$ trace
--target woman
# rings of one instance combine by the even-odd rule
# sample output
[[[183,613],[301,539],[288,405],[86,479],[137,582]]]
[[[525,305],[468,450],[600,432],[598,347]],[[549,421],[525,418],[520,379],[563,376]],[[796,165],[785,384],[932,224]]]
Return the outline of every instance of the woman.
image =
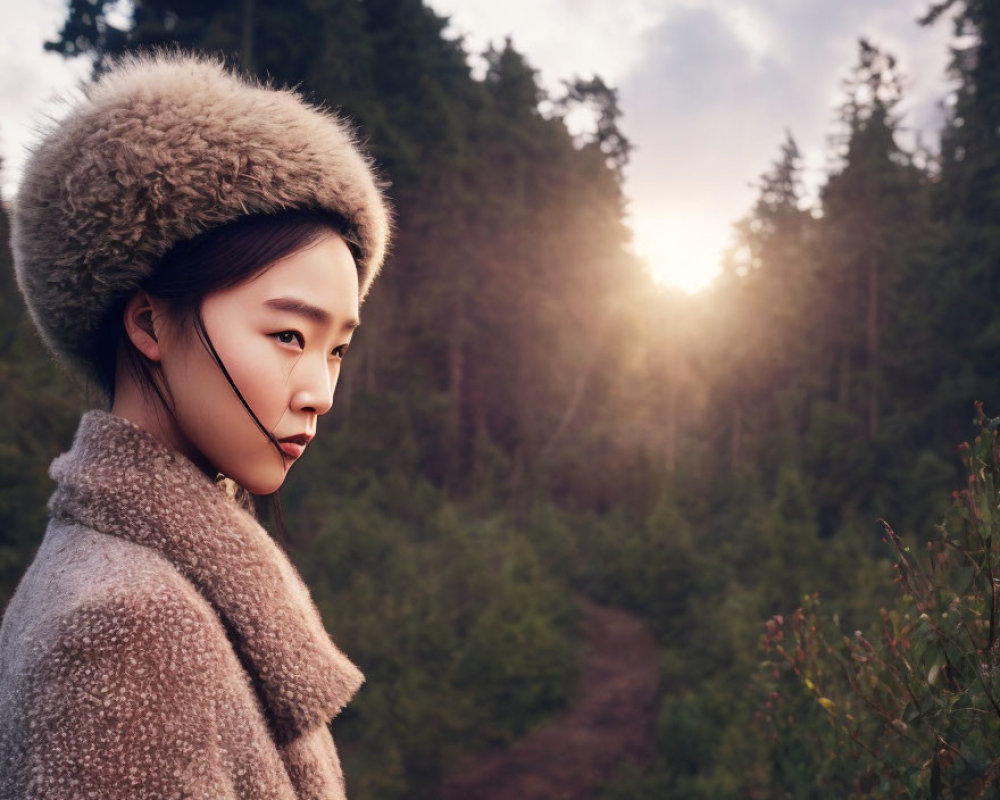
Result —
[[[52,464],[51,520],[43,542],[6,612],[0,632],[0,798],[343,798],[343,778],[327,725],[358,689],[363,677],[330,640],[298,574],[232,492],[274,493],[316,432],[316,419],[330,408],[340,364],[358,322],[358,308],[382,262],[388,235],[388,212],[371,168],[342,122],[291,93],[243,82],[211,60],[160,53],[123,60],[86,92],[86,96],[42,141],[29,161],[13,212],[13,243],[18,281],[38,330],[57,356],[103,387],[111,409],[84,414],[72,448]]]

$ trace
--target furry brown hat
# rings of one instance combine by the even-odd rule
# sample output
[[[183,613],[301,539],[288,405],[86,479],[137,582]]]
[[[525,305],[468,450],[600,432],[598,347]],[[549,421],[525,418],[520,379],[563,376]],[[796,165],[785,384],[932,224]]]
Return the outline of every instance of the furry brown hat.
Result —
[[[330,211],[346,222],[345,236],[355,244],[361,294],[363,299],[384,259],[390,227],[389,211],[368,159],[361,153],[348,126],[336,116],[308,104],[297,94],[243,80],[210,58],[176,53],[124,57],[96,83],[84,89],[83,99],[45,135],[28,160],[13,211],[12,242],[17,279],[35,323],[55,353],[93,375],[97,332],[110,307],[133,292],[175,244],[244,215],[307,207]]]

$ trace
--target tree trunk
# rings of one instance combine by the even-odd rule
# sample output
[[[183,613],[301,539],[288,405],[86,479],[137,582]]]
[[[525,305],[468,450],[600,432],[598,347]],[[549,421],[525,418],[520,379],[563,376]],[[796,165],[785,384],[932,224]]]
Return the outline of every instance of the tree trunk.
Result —
[[[349,369],[345,371],[341,370],[336,389],[336,395],[339,399],[339,409],[338,413],[342,420],[346,422],[350,417],[351,408],[356,381],[354,370]]]
[[[734,473],[739,465],[741,453],[742,425],[742,407],[738,398],[736,398],[733,407],[733,413],[731,431],[730,453],[731,459],[731,469]]]
[[[574,384],[559,420],[553,431],[539,451],[538,460],[542,462],[556,446],[569,429],[578,411],[582,406],[586,396],[586,390],[605,352],[601,344],[605,341],[605,335],[612,321],[612,314],[608,313],[601,320],[596,328],[592,339],[588,340],[589,345],[585,363],[576,372]]]
[[[677,438],[678,372],[678,360],[674,326],[670,324],[668,328],[666,383],[666,439],[665,446],[666,468],[668,474],[672,476],[676,469],[677,445]]]
[[[878,261],[874,255],[869,259],[868,280],[868,294],[866,328],[868,385],[867,412],[867,432],[870,439],[875,437],[878,431],[879,346],[878,313],[879,291]]]
[[[851,382],[850,346],[848,342],[843,342],[840,348],[840,362],[837,377],[837,404],[840,409],[845,410],[850,410]]]
[[[463,390],[465,375],[465,362],[463,342],[463,334],[466,323],[463,298],[459,294],[454,304],[454,311],[448,345],[448,370],[449,382],[448,389],[452,412],[452,424],[455,431],[460,431],[463,407]]]
[[[466,411],[464,394],[466,383],[465,334],[466,322],[466,312],[463,292],[459,291],[454,299],[451,325],[448,341],[448,392],[450,403],[451,456],[448,467],[448,480],[452,483],[461,483],[466,457],[470,454],[474,455],[474,444],[465,440],[464,420]]]
[[[668,386],[667,405],[666,453],[666,467],[668,474],[672,475],[676,471],[677,448],[677,388],[676,381],[671,380]]]
[[[471,394],[471,407],[469,411],[471,416],[472,428],[471,434],[472,439],[470,451],[472,463],[469,472],[472,476],[476,488],[482,487],[487,481],[493,479],[488,470],[489,446],[489,433],[486,417],[485,406],[479,372],[473,368],[474,390]]]
[[[365,342],[365,391],[370,394],[377,393],[377,330],[366,329],[365,333],[366,337]]]

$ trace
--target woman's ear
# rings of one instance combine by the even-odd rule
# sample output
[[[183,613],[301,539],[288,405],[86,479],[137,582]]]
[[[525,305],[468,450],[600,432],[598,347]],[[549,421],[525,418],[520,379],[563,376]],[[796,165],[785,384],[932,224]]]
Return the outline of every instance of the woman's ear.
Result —
[[[123,321],[126,334],[136,349],[151,361],[156,362],[160,360],[162,355],[156,327],[156,321],[158,316],[154,301],[145,291],[139,290],[128,299],[123,314]]]

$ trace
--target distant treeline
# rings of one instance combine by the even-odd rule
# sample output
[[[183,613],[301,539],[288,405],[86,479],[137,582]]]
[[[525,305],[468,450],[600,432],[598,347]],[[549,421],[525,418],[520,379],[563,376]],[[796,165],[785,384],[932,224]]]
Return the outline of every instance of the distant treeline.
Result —
[[[955,11],[964,34],[953,60],[954,93],[938,149],[908,151],[897,140],[904,83],[894,58],[866,40],[844,85],[831,167],[815,209],[803,209],[798,147],[789,133],[737,233],[723,278],[695,299],[660,290],[628,251],[621,177],[630,152],[614,90],[597,77],[571,78],[559,96],[547,96],[510,41],[485,53],[485,76],[472,76],[462,44],[443,37],[446,22],[416,0],[135,0],[129,29],[119,31],[105,17],[106,0],[72,0],[64,27],[45,47],[102,63],[132,46],[175,45],[222,55],[246,70],[301,89],[352,118],[391,184],[399,230],[391,257],[365,309],[331,416],[283,491],[293,550],[336,639],[364,668],[370,681],[335,726],[353,798],[434,797],[447,764],[464,750],[507,741],[568,700],[577,659],[572,590],[628,608],[648,620],[661,639],[663,678],[657,764],[626,767],[602,798],[850,797],[870,767],[862,750],[830,754],[829,721],[818,712],[777,733],[756,691],[763,623],[817,591],[845,626],[866,630],[896,593],[877,517],[922,536],[943,513],[961,474],[954,447],[971,433],[975,399],[1000,408],[1000,269],[1000,10],[971,0],[935,4],[925,22]],[[24,315],[3,246],[0,284],[0,600],[10,595],[44,528],[48,460],[67,445],[87,393],[50,363]],[[573,137],[562,118],[581,105],[592,111],[591,132]]]

